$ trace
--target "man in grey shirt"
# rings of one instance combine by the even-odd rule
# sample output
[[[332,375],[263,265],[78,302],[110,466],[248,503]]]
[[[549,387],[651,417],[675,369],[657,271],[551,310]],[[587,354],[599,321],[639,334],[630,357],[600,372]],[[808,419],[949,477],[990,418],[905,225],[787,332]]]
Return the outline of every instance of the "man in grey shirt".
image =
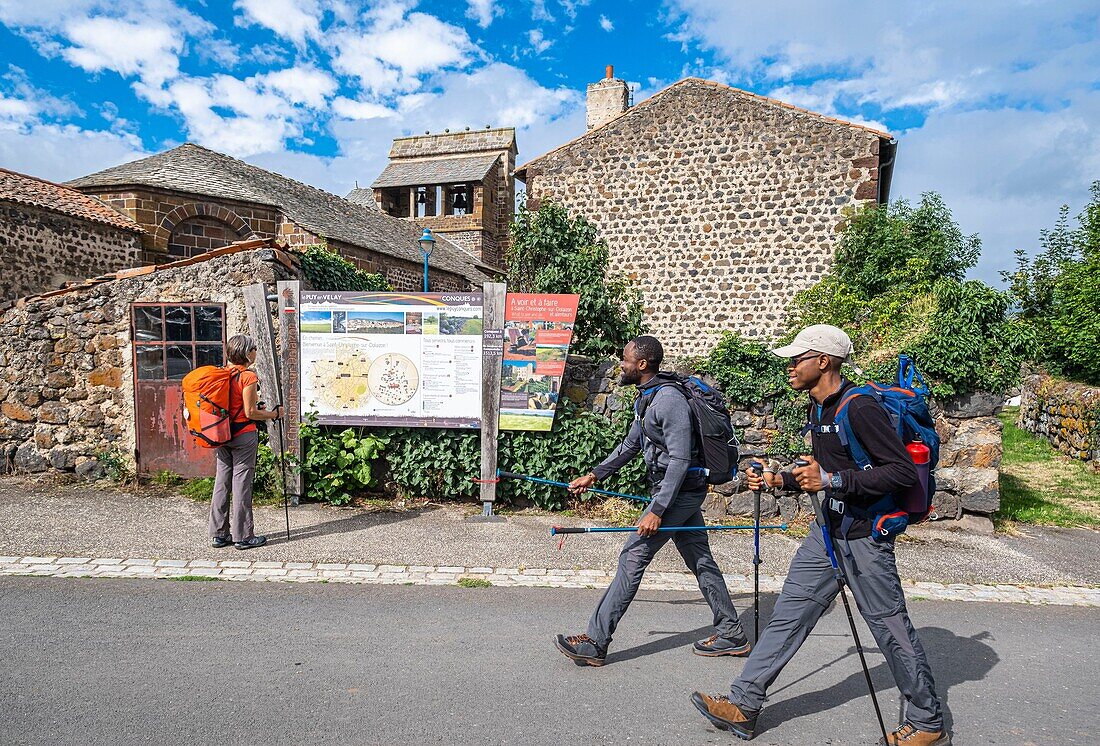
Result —
[[[702,595],[712,609],[716,634],[694,645],[694,653],[705,656],[748,655],[750,648],[722,575],[714,559],[706,531],[658,532],[659,527],[691,526],[704,524],[701,508],[707,492],[706,477],[701,465],[691,411],[685,396],[676,386],[657,376],[664,352],[657,338],[641,335],[623,349],[621,383],[639,387],[634,421],[624,441],[595,469],[571,482],[568,489],[578,495],[610,475],[642,453],[653,499],[621,552],[616,575],[595,610],[584,635],[557,635],[556,644],[563,654],[580,664],[602,666],[617,624],[635,596],[647,566],[671,536],[689,569],[696,575]]]

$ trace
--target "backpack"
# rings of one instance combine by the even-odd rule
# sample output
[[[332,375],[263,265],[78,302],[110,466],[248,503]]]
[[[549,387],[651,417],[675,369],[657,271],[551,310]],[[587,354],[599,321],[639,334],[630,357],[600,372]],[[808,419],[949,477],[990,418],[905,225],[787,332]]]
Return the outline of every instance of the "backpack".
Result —
[[[834,420],[834,426],[843,446],[860,469],[872,469],[871,461],[852,428],[848,416],[847,405],[857,396],[870,396],[884,409],[902,442],[908,447],[921,442],[929,451],[927,479],[921,478],[913,489],[916,500],[907,506],[909,496],[888,494],[865,510],[873,519],[873,534],[877,539],[903,532],[907,525],[925,520],[929,514],[936,487],[934,472],[939,457],[940,441],[928,404],[929,389],[910,357],[902,353],[899,357],[897,380],[889,384],[870,382],[850,389],[838,406]]]
[[[202,366],[193,370],[182,379],[183,403],[183,417],[185,425],[199,447],[215,448],[229,442],[234,436],[232,424],[235,414],[243,410],[243,400],[235,413],[230,411],[230,398],[233,386],[240,375],[239,369],[228,366]]]
[[[735,479],[739,457],[739,443],[734,433],[729,413],[723,396],[715,389],[696,377],[686,377],[675,374],[662,372],[657,374],[654,383],[644,389],[636,412],[640,422],[650,401],[657,390],[666,386],[672,386],[682,393],[686,399],[691,413],[696,451],[702,462],[702,469],[708,484],[724,484]]]

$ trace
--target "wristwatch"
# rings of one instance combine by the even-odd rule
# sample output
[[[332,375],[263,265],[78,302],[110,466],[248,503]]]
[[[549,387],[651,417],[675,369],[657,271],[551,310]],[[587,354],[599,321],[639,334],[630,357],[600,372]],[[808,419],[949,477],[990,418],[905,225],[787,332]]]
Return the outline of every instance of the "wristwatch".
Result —
[[[831,473],[828,486],[831,491],[837,492],[843,489],[843,481],[841,473]]]

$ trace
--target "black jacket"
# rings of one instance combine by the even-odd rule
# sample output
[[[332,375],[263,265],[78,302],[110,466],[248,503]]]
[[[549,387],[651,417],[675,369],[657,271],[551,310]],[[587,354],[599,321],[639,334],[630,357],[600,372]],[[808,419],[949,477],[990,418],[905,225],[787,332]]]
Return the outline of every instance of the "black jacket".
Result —
[[[872,469],[860,470],[843,446],[837,433],[819,433],[811,430],[813,456],[825,471],[840,474],[843,482],[842,489],[826,492],[826,496],[835,498],[858,508],[866,508],[888,493],[899,494],[917,482],[918,474],[910,456],[882,407],[871,396],[857,396],[848,403],[847,410],[851,428],[872,462]],[[810,423],[826,425],[833,424],[837,408],[844,396],[855,384],[843,379],[840,389],[819,404],[812,401],[807,412]],[[871,535],[871,520],[858,517],[848,531],[847,538],[861,538]],[[841,516],[836,511],[826,509],[834,535],[839,535]],[[783,473],[784,489],[797,492],[801,489],[791,473]]]

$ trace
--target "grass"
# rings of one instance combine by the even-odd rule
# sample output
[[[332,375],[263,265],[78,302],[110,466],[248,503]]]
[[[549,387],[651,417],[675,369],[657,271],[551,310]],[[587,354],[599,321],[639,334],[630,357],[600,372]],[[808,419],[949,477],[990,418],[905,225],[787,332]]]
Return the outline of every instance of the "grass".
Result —
[[[1000,476],[1001,508],[993,517],[998,530],[1010,530],[1015,523],[1052,526],[1100,528],[1100,475],[1084,463],[1062,456],[1047,441],[1015,426],[1018,408],[1006,408],[1000,416],[1004,426],[1003,439],[1004,451]]]
[[[193,582],[199,582],[222,581],[223,579],[215,576],[195,575],[181,575],[177,576],[169,576],[163,579],[174,581]]]
[[[458,585],[465,588],[484,588],[491,587],[491,582],[485,579],[468,577],[462,577],[457,582]]]

